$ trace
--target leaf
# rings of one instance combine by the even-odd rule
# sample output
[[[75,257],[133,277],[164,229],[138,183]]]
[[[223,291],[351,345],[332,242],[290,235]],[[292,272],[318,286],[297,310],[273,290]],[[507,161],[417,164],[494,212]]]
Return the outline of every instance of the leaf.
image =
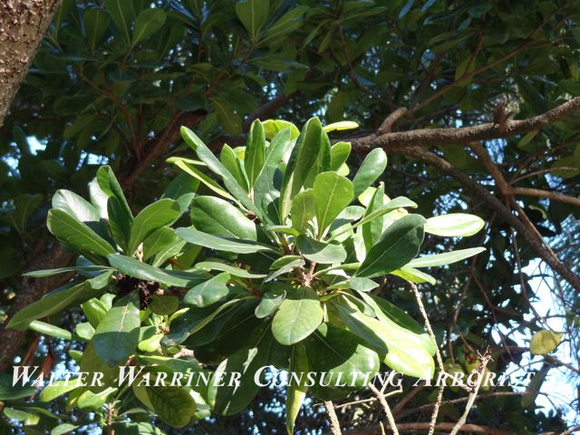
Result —
[[[78,221],[74,218],[63,211],[56,209],[51,209],[48,214],[47,221],[47,225],[52,234],[69,245],[73,247],[81,253],[89,258],[98,258],[100,255],[104,257],[115,252],[115,249],[104,239],[97,234],[86,225]]]
[[[323,131],[327,133],[334,131],[342,131],[346,130],[355,129],[359,127],[359,126],[356,122],[350,121],[339,121],[341,122],[336,122],[323,127]]]
[[[292,261],[284,265],[278,269],[268,275],[264,281],[266,283],[271,281],[284,274],[291,272],[295,268],[304,266],[304,261],[301,257],[297,259]]]
[[[302,235],[307,233],[309,221],[316,215],[316,200],[314,192],[312,189],[307,189],[294,197],[292,201],[291,212],[292,226],[298,230]]]
[[[304,127],[297,140],[286,169],[282,185],[280,199],[280,214],[282,218],[282,224],[290,211],[291,201],[301,190],[312,168],[316,163],[321,145],[322,126],[318,118],[311,118]]]
[[[387,158],[386,154],[382,148],[375,148],[366,156],[355,176],[353,180],[354,192],[354,196],[357,197],[376,181],[383,173],[387,165]]]
[[[242,349],[230,356],[218,366],[210,383],[208,394],[209,404],[219,413],[223,415],[231,415],[243,411],[257,394],[259,390],[259,385],[255,382],[256,372],[269,363],[269,358],[274,342],[272,335],[268,330],[265,330],[250,348]],[[215,386],[216,380],[231,372],[240,373],[240,377],[238,382],[229,383],[219,387]]]
[[[265,293],[264,294],[259,304],[255,310],[255,316],[261,319],[269,316],[274,313],[283,302],[286,297],[286,290],[281,287],[279,288],[273,289]]]
[[[132,255],[140,244],[150,235],[156,230],[161,227],[168,226],[174,223],[181,214],[179,205],[176,201],[166,198],[155,202],[144,208],[135,218],[131,226],[130,237],[128,247],[128,254]]]
[[[110,366],[114,366],[124,362],[131,354],[135,352],[138,343],[140,322],[139,311],[139,295],[137,291],[132,293],[118,300],[101,321],[96,329],[94,337],[94,346],[96,353],[104,362]]]
[[[132,216],[127,215],[126,211],[120,201],[115,197],[110,197],[107,202],[107,213],[109,221],[109,227],[114,240],[124,251],[128,251],[128,247],[133,219]]]
[[[531,341],[530,346],[530,352],[535,355],[546,355],[555,350],[560,343],[564,333],[557,333],[550,330],[542,330],[534,334]]]
[[[309,371],[309,363],[304,344],[300,343],[293,346],[290,362],[290,372],[298,376],[299,382],[290,382],[287,388],[286,417],[286,425],[288,434],[292,435],[294,431],[295,422],[305,398],[308,388],[306,385],[306,378]]]
[[[321,375],[320,382],[324,379],[324,383],[333,388],[337,388],[337,383],[359,388],[366,386],[365,381],[365,374],[370,373],[369,379],[373,378],[380,366],[380,361],[376,352],[370,349],[355,334],[327,323],[320,326],[308,339],[305,344],[308,356],[310,370]]]
[[[266,139],[272,141],[269,147],[272,147],[273,139],[280,133],[287,129],[289,129],[288,133],[284,133],[284,135],[289,134],[288,140],[297,138],[300,133],[299,129],[293,124],[290,122],[282,120],[274,120],[270,119],[262,122],[264,129]],[[269,154],[273,151],[269,149]]]
[[[101,293],[102,289],[108,284],[113,272],[106,272],[97,277],[73,286],[63,287],[47,294],[45,297],[27,306],[15,314],[7,325],[7,328],[22,330],[26,329],[31,322],[40,318],[46,317],[58,312],[74,304],[79,304],[96,296]]]
[[[477,216],[469,214],[459,213],[455,213],[428,218],[424,228],[425,232],[439,236],[450,237],[455,237],[472,236],[481,230],[485,224],[483,220]]]
[[[179,242],[178,241],[173,229],[168,227],[161,227],[151,233],[143,242],[143,260],[146,261],[161,251]]]
[[[34,386],[23,386],[17,383],[13,386],[13,376],[7,373],[2,373],[0,376],[0,401],[11,401],[20,399],[32,396],[35,393],[36,389]]]
[[[214,304],[226,296],[229,292],[227,284],[230,279],[230,275],[224,272],[215,276],[207,281],[195,286],[188,291],[184,298],[184,303],[200,307],[205,307]]]
[[[253,211],[257,216],[261,216],[260,212],[249,198],[246,191],[238,184],[234,177],[219,161],[201,140],[189,129],[182,126],[181,131],[182,136],[185,141],[197,154],[200,159],[207,165],[210,170],[221,177],[226,187],[233,196],[245,207],[249,210]]]
[[[119,201],[123,219],[128,221],[132,221],[133,217],[131,210],[124,195],[120,185],[113,172],[109,166],[105,165],[99,168],[97,172],[97,181],[100,188],[109,198],[114,197]],[[121,0],[108,0],[115,2],[121,2]],[[125,3],[129,4],[132,2],[127,2]]]
[[[106,33],[110,23],[109,15],[104,11],[102,9],[93,7],[85,9],[83,14],[86,36],[91,52],[95,50],[95,47],[99,44]]]
[[[256,279],[266,277],[266,274],[261,274],[253,273],[247,270],[224,263],[215,261],[203,261],[205,262],[200,262],[195,265],[195,270],[206,270],[208,271],[215,270],[227,272],[231,275],[239,277],[244,278]]]
[[[339,244],[329,243],[325,243],[314,240],[305,236],[298,236],[296,242],[301,254],[310,261],[323,264],[337,264],[342,262],[347,258],[347,254],[343,246]]]
[[[94,339],[87,344],[83,353],[79,364],[81,372],[94,373],[102,373],[103,377],[102,381],[103,385],[99,387],[98,383],[94,383],[93,385],[88,387],[91,392],[100,392],[106,390],[107,387],[114,384],[119,372],[119,367],[115,366],[111,367],[100,358],[96,352]]]
[[[133,2],[124,0],[104,0],[105,7],[109,12],[116,26],[120,31],[126,42],[130,42],[130,33],[131,25],[135,15],[133,7]]]
[[[197,229],[203,232],[218,236],[223,236],[238,239],[244,239],[253,241],[257,241],[257,234],[256,225],[235,207],[222,199],[208,196],[198,196],[193,201],[191,214],[192,222]]]
[[[230,100],[224,97],[211,98],[219,122],[227,133],[231,135],[241,135],[243,126],[242,117],[231,104]]]
[[[248,0],[244,1],[239,1],[235,3],[235,8],[236,14],[250,35],[252,42],[256,42],[258,38],[257,37],[259,32],[267,21],[269,8],[269,0]]]
[[[81,274],[91,274],[99,272],[105,272],[113,268],[106,266],[96,266],[73,266],[54,269],[41,270],[28,272],[22,275],[30,277],[39,278],[51,277],[55,275],[69,272],[73,272]]]
[[[264,128],[259,120],[255,120],[251,126],[247,141],[244,164],[249,183],[250,190],[254,185],[264,165],[265,157],[265,139]]]
[[[173,427],[179,428],[188,425],[194,417],[196,410],[196,404],[193,398],[184,388],[169,386],[151,386],[146,388],[147,395],[156,413],[162,421]]]
[[[41,334],[46,335],[57,338],[62,338],[66,340],[72,340],[72,334],[68,331],[64,329],[48,323],[37,320],[33,320],[29,325],[29,329],[33,330]]]
[[[94,393],[88,390],[82,393],[79,397],[77,401],[77,408],[83,411],[88,411],[92,410],[95,411],[100,409],[102,405],[104,405],[110,395],[117,391],[117,388],[109,387],[104,390],[98,393]]]
[[[135,27],[132,40],[132,46],[135,46],[137,43],[161,29],[165,23],[167,17],[164,10],[156,8],[150,8],[142,11],[137,18],[135,22]]]
[[[409,282],[416,283],[423,283],[427,282],[433,285],[437,282],[435,278],[430,275],[412,267],[408,266],[405,266],[397,270],[391,272],[392,275],[395,275]]]
[[[247,190],[247,180],[246,175],[243,170],[240,160],[236,155],[233,149],[225,143],[221,150],[220,155],[220,160],[222,164],[232,175],[240,186]]]
[[[39,395],[39,399],[43,402],[49,402],[64,394],[68,393],[80,387],[81,389],[82,383],[77,384],[77,378],[72,378],[72,379],[56,381],[46,386]]]
[[[346,162],[350,154],[351,150],[351,144],[348,142],[338,142],[332,146],[330,151],[331,159],[331,171],[338,171],[342,165]]]
[[[446,253],[431,255],[417,258],[408,263],[409,267],[417,268],[438,266],[451,264],[473,256],[485,251],[485,248],[480,247],[478,248],[471,248],[458,250]]]
[[[359,291],[368,292],[374,289],[380,285],[372,280],[367,278],[357,277],[359,278],[354,278],[350,278],[348,281],[350,288]]]
[[[369,250],[365,259],[358,270],[355,275],[370,278],[387,274],[407,264],[410,260],[416,256],[420,248],[424,236],[423,227],[425,220],[422,216],[416,215],[407,215],[398,220],[388,227],[377,242]]]
[[[62,189],[57,190],[52,199],[52,208],[60,210],[73,217],[77,220],[84,223],[91,222],[100,222],[100,214],[93,205],[80,196],[70,191]]]
[[[152,281],[163,284],[183,288],[189,287],[206,280],[203,274],[188,272],[176,271],[161,269],[139,261],[119,254],[113,254],[108,257],[110,264],[121,272],[141,280]]]
[[[175,230],[176,235],[187,242],[219,251],[227,251],[244,254],[260,252],[261,251],[272,251],[272,249],[266,246],[255,243],[251,243],[246,241],[241,241],[223,237],[216,236],[204,233],[191,228],[179,228]]]
[[[318,236],[320,238],[333,221],[352,200],[354,198],[353,191],[353,184],[347,179],[337,174],[336,172],[328,171],[317,175],[314,182],[313,191],[316,204],[316,215],[318,226]]]
[[[274,336],[279,343],[285,345],[291,345],[299,342],[314,332],[322,322],[323,318],[323,311],[317,295],[310,287],[304,286],[287,294],[287,298],[283,301],[274,317],[272,324],[272,331]]]
[[[527,408],[532,407],[535,402],[543,384],[546,377],[551,367],[547,365],[541,368],[532,378],[526,389],[526,394],[523,395],[521,401],[522,407]]]

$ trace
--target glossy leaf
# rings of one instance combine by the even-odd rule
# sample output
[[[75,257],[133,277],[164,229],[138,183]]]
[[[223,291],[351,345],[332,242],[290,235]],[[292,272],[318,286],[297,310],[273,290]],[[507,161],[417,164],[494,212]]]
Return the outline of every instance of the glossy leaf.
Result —
[[[310,287],[304,286],[300,288],[288,293],[286,298],[280,306],[272,322],[272,331],[274,336],[279,343],[285,345],[291,345],[299,342],[313,333],[323,320],[323,311],[317,295]]]
[[[264,128],[259,120],[255,120],[251,126],[247,142],[244,163],[245,170],[248,178],[250,188],[253,188],[256,180],[264,165],[265,157],[265,139]]]
[[[263,295],[261,300],[255,311],[255,316],[258,318],[262,318],[267,317],[274,313],[278,308],[282,304],[286,297],[286,290],[281,287],[279,288],[270,290]]]
[[[138,342],[140,321],[139,314],[139,296],[137,292],[133,292],[117,301],[100,322],[96,330],[94,338],[94,347],[97,354],[102,360],[110,366],[118,365],[123,362],[136,350]]]
[[[297,245],[302,255],[307,259],[314,262],[324,264],[337,264],[343,262],[347,257],[347,253],[342,245],[333,243],[325,243],[314,240],[305,236],[299,236],[297,239]]]
[[[485,251],[485,248],[478,247],[480,248],[471,248],[458,250],[444,253],[420,257],[415,259],[408,263],[408,267],[418,268],[440,266],[455,263],[471,257]]]
[[[353,184],[347,179],[332,171],[328,171],[317,175],[315,179],[313,189],[312,189],[316,205],[316,215],[318,226],[318,234],[319,238],[346,206],[348,206],[354,197],[353,192]]]
[[[355,275],[370,278],[387,274],[409,263],[417,254],[422,243],[424,234],[423,227],[425,220],[422,216],[416,215],[409,215],[400,219],[387,228],[375,245],[370,249],[364,261]]]
[[[211,235],[206,233],[201,232],[191,228],[179,228],[175,230],[176,235],[187,242],[220,251],[226,251],[245,254],[263,251],[271,251],[272,249],[266,246],[255,243]]]
[[[301,234],[306,234],[310,220],[313,219],[316,213],[316,199],[314,191],[312,189],[308,189],[295,196],[292,201],[291,212],[292,226],[298,230]]]
[[[164,226],[171,225],[178,218],[181,213],[179,205],[176,201],[169,199],[162,199],[146,207],[136,216],[131,226],[130,239],[129,238],[128,251],[129,255],[132,255],[140,243],[141,243],[156,230]]]
[[[195,286],[188,291],[184,298],[184,303],[200,307],[205,307],[211,305],[225,297],[229,292],[227,284],[230,279],[230,275],[224,272],[206,281]]]
[[[191,215],[195,228],[203,232],[219,236],[229,237],[238,239],[257,240],[257,236],[256,225],[235,207],[222,199],[208,196],[198,196],[193,201],[193,205]]]
[[[162,28],[165,23],[167,16],[164,10],[158,8],[144,9],[137,17],[135,23],[135,27],[133,32],[132,43],[133,46]]]
[[[173,427],[179,428],[188,425],[194,417],[196,409],[196,403],[190,394],[183,388],[172,386],[151,386],[146,388],[147,395],[156,413],[162,421]]]
[[[357,197],[376,181],[383,173],[387,165],[387,158],[386,154],[382,148],[375,148],[366,156],[362,163],[353,180],[354,192],[354,196]]]
[[[453,213],[427,219],[425,226],[425,232],[439,236],[452,237],[472,236],[481,230],[485,224],[483,220],[477,216],[463,213]]]

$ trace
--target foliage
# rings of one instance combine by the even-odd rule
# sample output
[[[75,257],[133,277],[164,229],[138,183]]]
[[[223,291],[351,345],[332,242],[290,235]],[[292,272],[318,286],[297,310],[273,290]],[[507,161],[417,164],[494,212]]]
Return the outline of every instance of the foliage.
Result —
[[[207,415],[207,405],[225,416],[243,411],[257,394],[256,371],[267,365],[288,371],[298,379],[288,387],[288,431],[292,432],[296,416],[308,389],[318,399],[336,399],[361,388],[378,372],[381,361],[395,371],[414,377],[433,376],[435,343],[409,315],[389,302],[371,293],[380,284],[372,279],[394,273],[417,283],[431,278],[414,268],[449,264],[481,252],[473,249],[416,258],[426,230],[444,236],[470,235],[484,227],[481,219],[465,214],[426,219],[405,209],[417,205],[405,197],[391,199],[384,194],[384,185],[371,187],[386,167],[387,157],[381,149],[369,155],[351,180],[342,175],[350,171],[343,158],[339,166],[336,156],[342,145],[331,145],[327,134],[335,125],[323,127],[317,118],[310,119],[296,138],[297,128],[284,121],[253,122],[246,146],[223,152],[219,161],[189,128],[181,129],[185,140],[201,160],[171,159],[193,178],[177,177],[162,197],[134,217],[110,166],[101,167],[91,185],[91,203],[70,191],[57,191],[47,221],[52,234],[80,256],[75,267],[29,273],[38,278],[72,271],[80,278],[15,314],[7,327],[23,328],[38,320],[80,303],[88,322],[75,325],[76,338],[88,343],[84,352],[76,355],[82,373],[101,366],[107,370],[106,384],[95,391],[89,384],[61,382],[46,387],[39,397],[44,403],[70,392],[67,407],[103,413],[98,421],[107,422],[103,403],[115,408],[115,422],[131,424],[127,418],[134,410],[123,405],[129,395],[173,427],[181,427]],[[185,367],[197,375],[216,365],[209,387],[159,386],[160,373],[172,375]],[[124,382],[118,367],[128,364],[140,372],[132,386]],[[232,372],[242,373],[238,384],[218,386],[220,377]],[[215,193],[211,196],[189,191],[201,181]],[[50,336],[63,337],[59,328],[43,323],[43,332]],[[208,170],[226,187],[200,176]],[[179,353],[194,354],[196,359],[172,358]],[[309,371],[316,375],[315,383],[305,380]],[[183,225],[173,231],[170,227],[178,221]]]
[[[330,169],[338,171],[345,160],[354,173],[371,149],[357,147],[357,135],[372,137],[388,115],[403,106],[411,110],[391,128],[397,135],[416,130],[473,126],[496,121],[497,106],[504,106],[507,118],[524,119],[544,113],[578,94],[579,7],[575,1],[425,1],[229,1],[64,0],[0,132],[0,290],[0,319],[7,319],[48,290],[70,280],[66,272],[44,281],[22,276],[24,271],[70,266],[66,261],[56,262],[58,249],[45,224],[52,197],[58,189],[73,190],[86,199],[90,194],[88,187],[101,164],[108,164],[118,176],[132,214],[159,199],[181,169],[188,168],[206,182],[197,193],[206,196],[229,191],[226,186],[213,184],[200,166],[178,159],[170,167],[162,163],[168,157],[190,156],[177,131],[181,124],[195,130],[244,189],[258,180],[238,178],[255,167],[236,167],[236,146],[245,144],[252,119],[283,118],[303,124],[315,113],[327,124],[351,118],[361,125],[360,131],[333,131],[336,150]],[[425,215],[472,213],[484,218],[487,227],[473,239],[441,238],[427,232],[421,249],[426,255],[483,246],[487,249],[466,267],[464,262],[429,271],[436,283],[419,286],[444,359],[467,370],[467,363],[489,345],[495,358],[489,369],[504,373],[531,362],[541,369],[530,391],[540,391],[543,380],[553,377],[559,362],[577,353],[578,293],[541,264],[529,240],[467,184],[401,148],[385,146],[390,170],[378,178],[391,196],[408,195]],[[529,190],[507,195],[471,147],[450,142],[429,149],[508,208],[509,213],[539,232],[563,263],[578,274],[578,206],[554,196],[534,196],[529,189],[577,198],[579,177],[578,114],[525,133],[481,141],[508,185]],[[545,432],[563,430],[560,414],[535,412],[543,406],[531,394],[523,400],[494,396],[479,400],[468,421],[515,431]],[[10,357],[19,355],[47,368],[70,363],[66,350],[74,353],[83,348],[74,342],[47,338],[47,319],[34,321],[29,327],[45,335],[38,346],[37,333],[20,334],[16,341],[0,327],[0,345]],[[103,255],[111,243],[108,231],[121,238],[123,252],[130,249],[131,229],[97,225],[95,217],[86,225],[92,232],[86,254],[103,258],[98,270],[111,266]],[[269,397],[262,391],[250,408],[256,417],[219,418],[222,432],[246,430],[259,419],[265,432],[277,424],[278,414],[266,410]],[[419,275],[399,270],[392,274],[380,294],[416,320],[422,320],[412,294],[399,279]],[[87,325],[76,331],[75,323],[90,322],[74,309],[50,316],[53,334],[91,336]],[[397,421],[428,422],[430,417],[420,408],[435,401],[426,388],[411,397]],[[543,331],[565,332],[558,347],[548,355],[533,356],[527,351],[533,334]],[[362,417],[355,406],[338,412],[344,426],[376,424],[381,417],[377,407],[369,408]],[[456,421],[464,406],[450,401],[464,398],[465,392],[446,389],[440,421]],[[173,200],[196,189],[194,180],[181,175],[166,198]],[[109,292],[96,281],[66,293],[65,302],[87,292]],[[194,248],[174,261],[188,269],[196,253]],[[172,238],[173,231],[159,230],[154,248]],[[119,198],[108,215],[128,213]],[[546,310],[546,288],[555,302],[547,318]],[[50,219],[74,225],[58,211]],[[187,212],[172,227],[190,225]],[[570,409],[555,402],[550,409],[561,408],[570,420]],[[295,201],[307,205],[313,198],[307,193]],[[144,255],[142,264],[153,264],[156,254]],[[378,226],[370,225],[361,235],[376,234]],[[206,268],[205,276],[231,272]],[[494,388],[491,393],[515,392],[512,388]],[[313,411],[316,417],[321,428],[326,417]],[[64,401],[50,403],[64,413]],[[364,390],[352,394],[357,398],[368,399]]]

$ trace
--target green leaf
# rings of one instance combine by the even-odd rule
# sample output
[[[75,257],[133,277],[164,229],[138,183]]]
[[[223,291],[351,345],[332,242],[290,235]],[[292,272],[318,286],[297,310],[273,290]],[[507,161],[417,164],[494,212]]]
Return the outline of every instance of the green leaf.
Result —
[[[132,217],[127,214],[124,207],[117,197],[112,196],[107,200],[107,211],[111,233],[115,241],[124,251],[128,251],[128,247],[133,219]]]
[[[80,196],[70,191],[62,189],[57,190],[52,199],[52,207],[62,211],[73,217],[77,220],[84,223],[91,222],[100,222],[100,214],[93,205]]]
[[[430,275],[412,267],[408,266],[405,266],[397,270],[391,272],[392,275],[395,275],[409,282],[416,283],[423,283],[427,282],[433,285],[437,282],[435,278]]]
[[[195,270],[204,270],[208,271],[215,270],[227,272],[231,275],[243,278],[256,279],[262,278],[266,276],[265,274],[261,274],[253,273],[247,270],[224,263],[215,261],[203,261],[205,262],[200,262],[195,265]]]
[[[306,234],[310,220],[316,215],[316,200],[314,192],[312,189],[307,189],[294,197],[292,201],[291,214],[292,226],[298,230],[301,234]]]
[[[336,172],[328,171],[317,175],[314,181],[313,192],[316,204],[316,215],[318,226],[318,233],[319,239],[324,233],[324,232],[345,207],[348,206],[354,197],[353,192],[353,184],[347,179],[337,174]]]
[[[140,41],[161,29],[165,23],[167,17],[164,10],[156,8],[149,9],[145,9],[140,13],[135,22],[135,28],[133,33],[132,44],[134,47]]]
[[[301,235],[297,237],[296,242],[301,254],[310,261],[323,264],[337,264],[343,262],[347,257],[346,251],[342,245],[331,243],[323,243]]]
[[[272,251],[272,249],[266,246],[253,243],[216,236],[204,233],[191,228],[179,228],[175,230],[176,235],[187,242],[208,248],[220,251],[227,251],[244,254],[260,252],[261,251]]]
[[[316,163],[321,145],[322,126],[318,118],[311,118],[304,127],[297,140],[286,169],[282,185],[280,199],[280,212],[282,219],[281,224],[290,212],[291,201],[300,191],[304,185],[309,174],[312,168]]]
[[[8,324],[7,328],[22,330],[26,329],[31,322],[40,318],[46,317],[58,312],[74,304],[79,304],[92,298],[101,293],[103,288],[108,284],[113,272],[107,272],[97,277],[73,286],[63,287],[47,294],[45,297],[27,306],[14,315]]]
[[[203,232],[218,236],[223,236],[238,239],[244,239],[253,241],[257,241],[257,234],[256,225],[235,207],[222,199],[208,196],[199,196],[194,199],[191,214],[192,222],[197,229]]]
[[[64,329],[48,323],[37,320],[33,320],[29,325],[29,329],[33,330],[41,334],[46,335],[57,338],[62,338],[66,340],[72,340],[72,334],[68,331]]]
[[[121,272],[144,281],[152,281],[167,285],[183,288],[189,287],[206,280],[203,274],[188,272],[176,271],[161,269],[139,261],[119,254],[113,254],[108,257],[110,264]]]
[[[261,122],[259,120],[255,120],[251,126],[250,132],[248,136],[244,161],[244,164],[249,183],[249,187],[253,188],[254,184],[264,165],[265,157],[265,138],[264,129]]]
[[[17,384],[13,385],[13,378],[11,374],[6,373],[2,373],[0,376],[0,401],[9,401],[16,400],[31,396],[35,393],[36,389],[34,386],[24,386]]]
[[[542,330],[534,334],[531,341],[530,346],[530,352],[535,355],[546,355],[555,350],[560,343],[564,333],[557,333],[550,330]]]
[[[98,256],[106,256],[115,252],[115,249],[104,239],[97,234],[86,225],[78,221],[74,218],[63,211],[56,209],[51,209],[48,214],[47,225],[52,234],[64,242],[73,247],[81,253],[89,258],[98,258]]]
[[[304,286],[287,294],[287,298],[283,301],[274,317],[272,324],[272,331],[274,336],[279,343],[285,345],[291,345],[299,342],[314,332],[322,322],[323,318],[323,311],[316,292],[309,287]]]
[[[90,341],[94,335],[95,331],[95,329],[89,322],[86,322],[82,323],[78,323],[75,327],[75,331],[78,336],[82,339],[86,341]]]
[[[57,381],[51,384],[46,386],[39,395],[39,399],[43,402],[49,402],[64,394],[68,393],[80,387],[81,389],[82,383],[77,384],[77,378],[72,378],[72,379]]]
[[[184,303],[200,307],[205,307],[214,304],[226,296],[229,292],[227,284],[230,279],[230,275],[224,272],[215,276],[207,281],[195,286],[188,291],[184,298]]]
[[[147,395],[156,413],[162,421],[173,427],[179,428],[188,425],[194,417],[196,410],[196,404],[192,396],[184,388],[168,386],[162,387],[151,386],[146,388]]]
[[[350,121],[340,121],[328,125],[323,128],[323,131],[327,133],[334,131],[342,131],[346,130],[355,129],[359,127],[359,126],[356,122]]]
[[[331,171],[338,171],[342,165],[346,162],[350,154],[351,150],[351,144],[348,142],[338,142],[331,147],[330,155],[331,157]]]
[[[73,272],[81,274],[91,274],[101,272],[105,272],[112,269],[111,267],[105,266],[72,266],[70,267],[66,267],[54,269],[41,270],[28,272],[22,275],[30,277],[39,278],[51,277],[55,275],[64,273]]]
[[[268,275],[264,281],[266,283],[271,281],[284,274],[291,272],[295,268],[304,266],[304,261],[301,257],[288,263],[284,265]]]
[[[246,190],[248,185],[246,175],[242,168],[241,162],[232,148],[225,143],[221,150],[220,155],[220,160],[222,164],[232,175],[235,179],[238,184]]]
[[[109,12],[116,26],[120,31],[126,42],[130,42],[130,31],[133,19],[135,18],[135,13],[133,7],[133,2],[124,0],[104,0],[105,7]]]
[[[408,263],[409,267],[417,268],[439,266],[446,265],[461,261],[485,251],[485,248],[480,247],[478,248],[469,248],[446,253],[431,255],[417,258]]]
[[[472,236],[481,230],[485,224],[483,220],[477,216],[469,214],[459,213],[455,213],[428,218],[424,228],[425,232],[439,236],[452,237]]]
[[[86,36],[91,52],[95,50],[95,48],[101,41],[108,29],[110,22],[109,16],[106,12],[99,8],[86,8],[83,14]]]
[[[168,227],[161,227],[154,231],[143,240],[143,260],[145,261],[157,254],[159,252],[179,242],[178,241],[173,229]]]
[[[97,355],[106,363],[110,366],[114,366],[124,362],[136,350],[138,342],[140,321],[139,314],[139,295],[137,291],[132,293],[118,300],[108,312],[99,324],[96,330],[94,338],[94,345]]]
[[[259,305],[255,308],[255,316],[258,318],[264,318],[269,316],[274,313],[283,302],[286,297],[286,291],[283,287],[279,287],[271,290],[267,292],[263,295]]]
[[[68,423],[63,423],[56,426],[51,430],[50,435],[63,435],[68,434],[72,432],[80,426]]]
[[[114,197],[119,201],[124,220],[132,221],[133,217],[131,210],[121,188],[121,187],[112,170],[109,166],[105,165],[100,167],[97,172],[97,181],[100,188],[109,198]],[[121,0],[108,0],[115,2],[121,2]],[[129,4],[131,2],[125,2]]]
[[[305,347],[303,343],[298,343],[292,347],[292,353],[290,361],[290,372],[296,374],[300,382],[292,382],[287,386],[286,420],[287,434],[292,435],[294,432],[295,422],[305,398],[308,388],[306,384],[307,373],[310,371],[308,359]]]
[[[140,244],[150,235],[156,230],[161,227],[170,225],[175,222],[181,213],[179,205],[176,201],[169,199],[161,199],[146,207],[136,216],[131,226],[130,238],[128,246],[128,254],[132,255]]]
[[[270,332],[266,330],[257,339],[256,344],[246,349],[241,349],[230,356],[218,366],[212,378],[208,392],[208,403],[219,413],[223,415],[230,415],[235,414],[244,410],[256,395],[260,388],[254,380],[257,371],[269,363],[269,358],[274,341]],[[216,380],[228,373],[232,372],[241,373],[238,383],[225,383],[225,385],[219,387],[215,386]]]
[[[370,249],[365,259],[356,273],[356,275],[370,278],[387,274],[404,266],[416,256],[420,248],[424,236],[423,227],[425,220],[422,216],[416,215],[407,215],[398,220],[388,227],[377,242]]]
[[[98,410],[104,405],[110,395],[117,391],[117,388],[109,387],[104,390],[100,392],[94,393],[90,391],[86,391],[82,393],[79,397],[77,401],[77,408],[83,411]]]
[[[246,0],[236,2],[235,7],[236,14],[250,35],[252,42],[256,42],[258,38],[257,37],[260,31],[266,22],[268,17],[269,5],[269,0]]]
[[[189,129],[182,126],[181,131],[182,136],[185,141],[197,154],[200,159],[207,165],[210,170],[221,177],[226,187],[233,196],[245,207],[249,210],[253,211],[257,216],[261,216],[260,212],[255,206],[248,196],[247,192],[240,186],[234,177],[219,161],[201,140]]]
[[[295,125],[290,122],[282,120],[274,120],[270,119],[262,122],[264,129],[266,139],[272,141],[271,147],[274,142],[273,139],[280,133],[287,129],[288,129],[289,139],[294,139],[298,137],[300,133],[299,129]],[[271,150],[268,151],[271,153]]]
[[[103,373],[102,386],[100,386],[96,383],[88,388],[93,392],[99,392],[104,391],[107,387],[112,385],[117,377],[119,372],[119,367],[115,366],[111,367],[100,358],[96,352],[94,339],[87,344],[83,353],[79,364],[80,368],[80,371],[90,373]]]
[[[372,280],[367,278],[355,277],[348,280],[349,287],[352,289],[365,292],[368,292],[379,286],[379,284]]]
[[[386,154],[382,148],[375,148],[366,156],[353,180],[354,192],[354,196],[357,197],[376,181],[383,173],[387,165],[387,158]]]
[[[522,407],[527,408],[532,407],[535,402],[543,384],[548,373],[551,368],[551,365],[545,365],[538,371],[540,372],[535,373],[531,380],[526,389],[526,394],[523,395],[521,401]]]
[[[310,370],[319,373],[324,373],[324,383],[329,382],[330,387],[337,388],[337,383],[358,388],[365,387],[365,376],[360,374],[370,373],[369,379],[373,378],[380,365],[379,357],[376,352],[370,349],[354,334],[346,330],[341,329],[330,324],[322,324],[308,339],[305,344],[308,356]]]

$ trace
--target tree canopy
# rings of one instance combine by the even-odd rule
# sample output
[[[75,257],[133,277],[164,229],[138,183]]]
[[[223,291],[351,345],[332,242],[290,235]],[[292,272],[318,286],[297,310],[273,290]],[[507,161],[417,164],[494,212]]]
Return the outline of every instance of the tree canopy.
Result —
[[[542,383],[559,374],[578,384],[579,246],[580,116],[580,6],[574,1],[345,1],[329,2],[264,0],[226,1],[62,0],[0,131],[0,220],[0,313],[4,322],[0,333],[3,422],[31,433],[89,425],[142,432],[185,426],[197,418],[192,430],[220,433],[284,431],[284,408],[299,431],[379,433],[390,412],[400,430],[451,432],[468,406],[464,432],[507,433],[563,432],[577,424],[578,399],[569,397],[570,405],[555,401],[542,413]],[[335,369],[341,365],[319,345],[338,343],[373,373],[395,369],[407,374],[402,392],[387,395],[361,384],[339,394],[310,388],[200,391],[178,389],[121,392],[132,399],[121,412],[110,390],[75,392],[61,386],[45,387],[40,394],[10,387],[13,362],[41,366],[45,374],[62,365],[96,370],[139,360],[168,372],[186,370],[212,373],[269,364],[294,372],[307,372],[308,364]],[[477,391],[412,385],[426,367],[439,372],[535,372],[526,389],[506,386]],[[396,344],[377,332],[386,325],[402,334]],[[24,272],[61,268],[60,273],[41,274]],[[127,418],[132,407],[150,409]],[[184,306],[190,312],[170,320]],[[162,422],[148,426],[154,413]]]

